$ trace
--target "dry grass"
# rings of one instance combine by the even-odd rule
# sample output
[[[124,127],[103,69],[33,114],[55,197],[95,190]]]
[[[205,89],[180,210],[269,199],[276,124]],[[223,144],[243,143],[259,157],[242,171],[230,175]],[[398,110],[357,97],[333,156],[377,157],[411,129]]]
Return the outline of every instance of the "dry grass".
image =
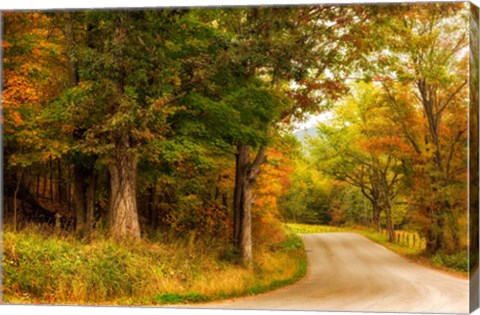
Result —
[[[4,233],[4,257],[3,261],[4,275],[4,301],[8,303],[31,303],[128,305],[132,304],[143,305],[205,301],[261,292],[298,280],[305,272],[305,259],[302,242],[294,235],[283,243],[267,248],[257,249],[254,254],[255,262],[253,269],[247,269],[235,263],[235,256],[227,244],[179,239],[166,242],[142,240],[135,242],[118,243],[100,235],[96,236],[94,241],[78,241],[70,235],[46,232],[37,226],[14,233],[7,228]]]

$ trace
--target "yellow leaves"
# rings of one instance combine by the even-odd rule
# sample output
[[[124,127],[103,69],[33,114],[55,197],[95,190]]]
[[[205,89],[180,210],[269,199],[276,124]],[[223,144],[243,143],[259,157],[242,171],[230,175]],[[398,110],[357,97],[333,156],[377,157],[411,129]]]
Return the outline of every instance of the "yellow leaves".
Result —
[[[143,130],[136,129],[132,129],[131,131],[132,135],[135,139],[144,140],[152,140],[156,138],[158,138],[158,136],[147,129]]]
[[[15,127],[18,127],[23,124],[23,120],[19,112],[15,111],[11,113],[9,118],[13,120],[12,121]]]
[[[180,78],[177,76],[176,75],[173,79],[173,84],[177,87],[179,87],[181,84],[182,83]]]

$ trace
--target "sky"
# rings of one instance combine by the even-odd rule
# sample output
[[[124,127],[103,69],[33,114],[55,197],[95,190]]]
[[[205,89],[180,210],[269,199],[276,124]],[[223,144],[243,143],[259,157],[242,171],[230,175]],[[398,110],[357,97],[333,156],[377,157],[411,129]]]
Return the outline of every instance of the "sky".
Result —
[[[333,113],[331,111],[327,111],[320,114],[315,115],[311,115],[305,122],[301,123],[295,123],[295,131],[307,129],[312,127],[316,127],[319,123],[327,121],[333,117]]]

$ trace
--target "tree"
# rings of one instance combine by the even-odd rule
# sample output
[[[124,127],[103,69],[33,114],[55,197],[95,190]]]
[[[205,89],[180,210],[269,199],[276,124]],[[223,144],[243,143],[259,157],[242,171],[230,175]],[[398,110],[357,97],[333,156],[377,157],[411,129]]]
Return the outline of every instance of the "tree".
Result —
[[[402,176],[401,167],[406,145],[398,135],[395,125],[384,119],[388,114],[388,109],[385,105],[385,99],[380,90],[372,84],[358,83],[354,88],[352,95],[336,106],[334,119],[319,126],[319,139],[313,140],[312,155],[322,166],[324,172],[333,176],[337,179],[359,188],[362,193],[370,202],[372,206],[372,224],[376,227],[380,226],[380,214],[384,213],[390,241],[394,241],[392,214],[394,201],[398,197]]]
[[[52,165],[52,156],[37,153],[46,145],[36,117],[49,99],[57,95],[64,86],[62,79],[62,62],[52,62],[52,60],[61,60],[61,48],[56,41],[56,35],[49,32],[49,18],[43,14],[37,13],[26,13],[22,14],[8,13],[5,16],[5,36],[2,43],[4,50],[3,86],[2,97],[4,120],[4,147],[5,179],[13,188],[6,185],[6,200],[12,196],[16,205],[17,197],[21,197],[31,208],[29,212],[25,211],[24,215],[30,219],[34,219],[34,213],[38,212],[49,219],[53,218],[53,213],[42,207],[28,190],[28,186],[33,186],[33,177],[37,178],[36,185],[38,194],[40,171],[48,160]],[[8,211],[8,201],[6,201],[6,214]],[[50,189],[51,198],[53,196],[52,188]],[[15,205],[15,218],[17,213]],[[44,187],[47,185],[44,179]]]
[[[330,207],[332,199],[333,190],[335,185],[330,176],[326,175],[313,163],[311,158],[304,156],[302,150],[298,149],[290,152],[295,163],[289,179],[291,182],[285,194],[280,200],[281,209],[285,220],[291,222],[297,223],[297,222],[313,224],[326,224],[330,223],[331,219]]]
[[[387,43],[389,51],[379,54],[381,79],[383,86],[389,97],[391,106],[397,111],[402,108],[409,108],[407,111],[421,113],[423,117],[420,125],[425,127],[413,131],[407,124],[403,129],[403,134],[417,153],[417,191],[422,197],[417,198],[417,205],[422,208],[428,224],[425,228],[428,252],[434,253],[439,250],[452,251],[460,246],[458,223],[458,216],[463,210],[462,202],[454,196],[461,196],[466,172],[466,156],[465,147],[467,127],[466,117],[467,67],[468,56],[465,49],[468,39],[467,12],[463,4],[432,4],[413,7],[403,11],[402,15],[393,17],[388,24],[383,24],[382,28],[396,34]],[[408,98],[408,106],[404,103]]]
[[[178,86],[179,79],[174,70],[179,67],[175,54],[186,53],[175,45],[176,35],[182,35],[176,23],[180,23],[183,13],[172,11],[127,11],[123,12],[79,12],[73,17],[83,22],[85,33],[77,35],[83,39],[68,49],[74,54],[79,84],[75,84],[53,103],[49,110],[65,114],[56,119],[72,123],[76,129],[70,150],[86,155],[97,156],[101,164],[107,165],[110,177],[109,228],[112,235],[119,238],[128,237],[138,238],[140,234],[136,196],[137,166],[145,152],[159,152],[161,141],[168,129],[167,117],[174,112],[172,103],[183,95]],[[158,49],[170,45],[171,49]],[[185,37],[178,37],[182,42]],[[64,21],[68,22],[68,16]]]
[[[218,28],[225,31],[230,41],[230,45],[219,57],[218,67],[219,75],[211,81],[222,88],[206,96],[239,119],[229,123],[229,131],[221,130],[219,136],[235,147],[236,165],[234,204],[234,242],[239,249],[246,265],[250,265],[252,260],[251,219],[252,191],[261,166],[266,159],[268,141],[274,130],[296,119],[301,119],[307,112],[315,112],[325,105],[326,94],[335,97],[343,90],[340,81],[334,76],[328,75],[329,71],[338,70],[338,74],[344,74],[354,56],[348,53],[356,41],[344,41],[346,37],[352,35],[359,14],[352,8],[329,6],[286,9],[268,8],[241,9],[221,11],[215,23]],[[240,128],[235,128],[234,122],[240,122]]]

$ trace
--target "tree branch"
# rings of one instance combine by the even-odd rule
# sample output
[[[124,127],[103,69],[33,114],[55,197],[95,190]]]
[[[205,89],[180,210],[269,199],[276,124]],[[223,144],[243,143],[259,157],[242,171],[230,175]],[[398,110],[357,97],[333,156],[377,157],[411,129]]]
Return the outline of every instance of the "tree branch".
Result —
[[[266,151],[267,147],[265,145],[261,145],[254,160],[251,164],[248,169],[248,180],[253,181],[255,180],[258,175],[260,171],[260,167],[266,160],[266,156],[267,152]]]

